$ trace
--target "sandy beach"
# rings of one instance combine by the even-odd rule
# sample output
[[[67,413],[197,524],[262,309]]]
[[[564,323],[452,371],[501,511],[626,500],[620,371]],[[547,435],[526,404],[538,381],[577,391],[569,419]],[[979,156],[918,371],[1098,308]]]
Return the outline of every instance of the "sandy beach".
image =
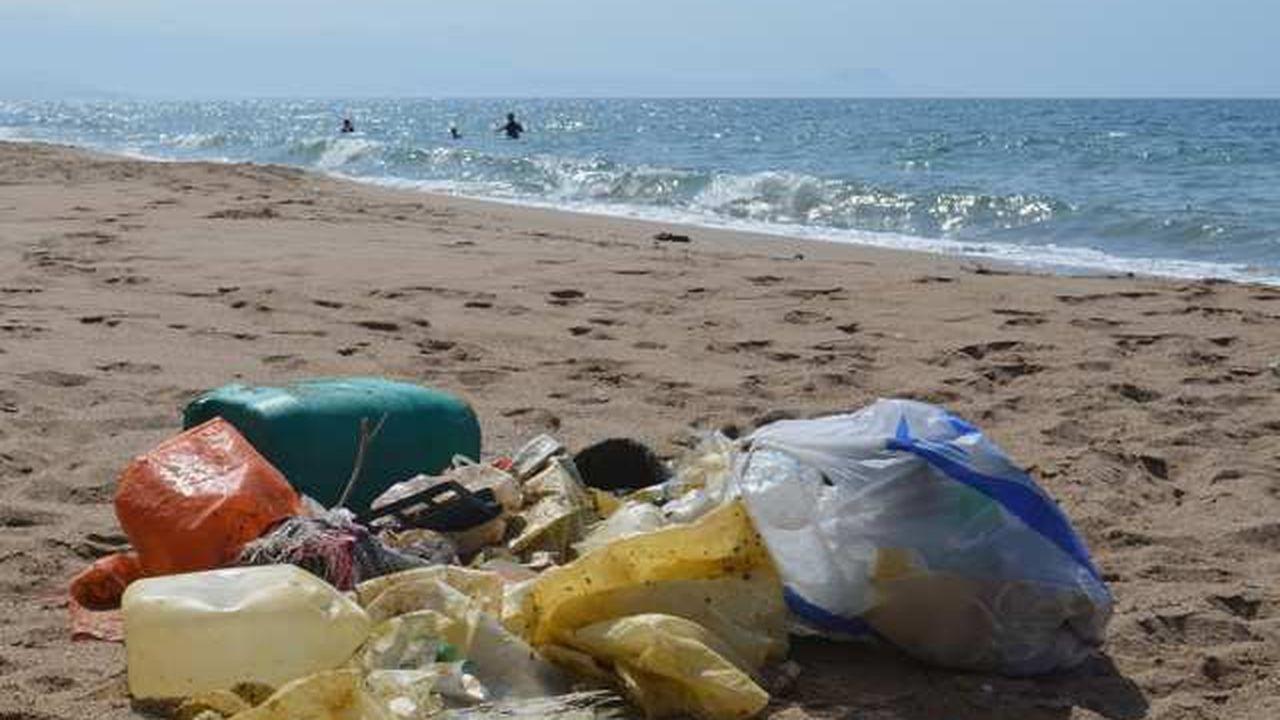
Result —
[[[201,390],[233,381],[270,384],[312,375],[382,375],[447,388],[471,401],[482,421],[486,453],[500,454],[538,432],[553,432],[576,447],[611,435],[635,437],[672,457],[706,430],[860,408],[878,397],[908,397],[943,404],[983,428],[1052,493],[1083,535],[1118,600],[1105,656],[1056,678],[1012,679],[930,669],[877,647],[798,641],[792,656],[804,669],[794,689],[776,699],[769,718],[803,718],[1229,718],[1271,720],[1280,712],[1280,289],[1213,282],[1040,275],[957,259],[563,213],[363,186],[278,167],[135,161],[43,145],[0,143],[0,720],[134,718],[123,689],[123,647],[69,641],[64,588],[75,571],[124,544],[111,508],[116,475],[130,458],[180,429],[180,408]],[[658,242],[659,231],[689,236],[690,242]]]

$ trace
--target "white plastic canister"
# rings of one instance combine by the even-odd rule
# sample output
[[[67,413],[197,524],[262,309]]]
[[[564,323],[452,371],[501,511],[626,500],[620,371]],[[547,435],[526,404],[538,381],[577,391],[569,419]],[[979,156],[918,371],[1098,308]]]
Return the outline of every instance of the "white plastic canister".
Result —
[[[360,607],[326,582],[297,567],[286,565],[221,569],[217,570],[145,579],[131,584],[123,598],[130,694],[139,698],[171,698],[230,687],[240,682],[253,681],[273,686],[345,663],[368,636],[371,621]]]

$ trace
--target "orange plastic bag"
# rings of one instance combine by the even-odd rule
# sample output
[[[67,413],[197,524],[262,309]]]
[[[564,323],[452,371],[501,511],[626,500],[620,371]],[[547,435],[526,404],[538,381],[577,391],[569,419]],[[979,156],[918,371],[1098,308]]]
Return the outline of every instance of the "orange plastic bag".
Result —
[[[120,477],[115,502],[116,516],[136,551],[108,556],[94,562],[71,581],[68,602],[74,639],[121,640],[124,631],[117,609],[126,586],[142,577],[198,571],[226,566],[236,560],[243,546],[284,518],[302,513],[302,501],[285,479],[231,424],[218,417],[168,440],[132,462]]]
[[[283,476],[230,424],[218,417],[168,440],[132,462],[120,478],[115,501],[116,516],[137,553],[143,576],[175,574],[223,567],[233,562],[243,547],[281,519],[302,513],[302,501]]]

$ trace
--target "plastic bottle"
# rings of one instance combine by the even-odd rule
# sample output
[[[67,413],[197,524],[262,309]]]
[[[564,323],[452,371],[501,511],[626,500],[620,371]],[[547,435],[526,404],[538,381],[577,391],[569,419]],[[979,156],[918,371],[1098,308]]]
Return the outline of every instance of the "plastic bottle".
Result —
[[[298,568],[286,565],[225,569],[147,579],[134,582],[125,593],[123,603],[130,693],[136,698],[171,698],[227,688],[241,682],[256,682],[277,686],[293,679],[343,665],[366,638],[371,621],[360,607],[323,581]]]

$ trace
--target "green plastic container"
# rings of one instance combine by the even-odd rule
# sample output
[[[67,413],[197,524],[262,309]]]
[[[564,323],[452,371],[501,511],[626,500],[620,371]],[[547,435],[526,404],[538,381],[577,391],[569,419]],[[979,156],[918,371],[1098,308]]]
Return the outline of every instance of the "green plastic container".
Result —
[[[458,397],[438,390],[376,378],[335,378],[302,381],[283,388],[228,385],[204,394],[185,407],[183,422],[186,429],[218,416],[233,424],[299,491],[330,507],[337,503],[351,473],[359,441],[361,418],[367,418],[372,426],[386,415],[382,428],[367,450],[359,480],[346,505],[359,516],[367,512],[371,502],[391,485],[420,473],[435,474],[449,466],[455,454],[479,459],[481,437],[479,424],[471,407]]]

